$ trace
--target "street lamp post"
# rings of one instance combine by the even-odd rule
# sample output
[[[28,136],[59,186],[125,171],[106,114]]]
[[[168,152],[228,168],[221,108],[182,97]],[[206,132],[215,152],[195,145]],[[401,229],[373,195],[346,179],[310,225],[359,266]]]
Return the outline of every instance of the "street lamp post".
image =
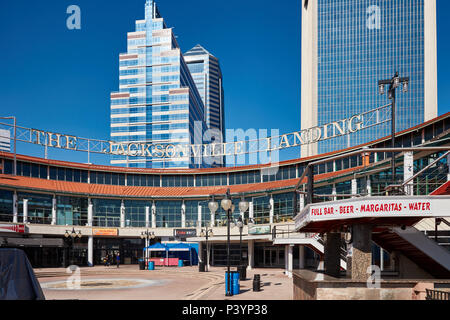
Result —
[[[76,232],[74,228],[73,227],[72,231],[68,230],[65,231],[65,238],[69,240],[69,238],[71,239],[70,244],[70,248],[71,252],[70,257],[71,255],[71,260],[70,264],[73,265],[74,261],[74,254],[73,250],[75,239],[78,237],[80,240],[82,236],[81,230],[78,230],[78,233]]]
[[[207,224],[204,231],[202,228],[200,236],[206,238],[206,254],[207,258],[206,265],[206,271],[209,271],[209,263],[210,259],[208,243],[208,237],[211,236],[211,237],[213,236],[213,232],[212,228],[208,228],[208,224]]]
[[[241,214],[238,220],[238,222],[237,224],[240,231],[240,260],[239,265],[241,269],[242,267],[242,232],[244,224],[244,216],[249,207],[249,203],[242,197],[241,201],[239,203],[239,209]],[[241,272],[243,271],[241,270],[240,270]]]
[[[221,204],[222,208],[227,212],[227,277],[226,282],[227,280],[227,285],[226,296],[231,296],[233,295],[231,290],[230,257],[230,218],[231,212],[232,202],[230,198],[230,191],[228,188],[224,199],[222,199]]]
[[[397,71],[392,79],[381,80],[378,82],[379,90],[379,94],[382,95],[385,93],[385,86],[389,85],[388,93],[388,97],[392,102],[392,113],[391,111],[392,116],[391,123],[392,121],[391,127],[392,131],[391,136],[391,140],[392,148],[395,148],[395,134],[396,130],[395,125],[395,116],[396,108],[395,110],[396,96],[396,90],[402,83],[403,87],[403,92],[408,92],[409,77],[400,78]],[[394,185],[396,180],[395,165],[395,153],[393,150],[392,155],[392,178]]]
[[[146,269],[148,268],[148,256],[147,258],[148,252],[147,248],[149,245],[149,243],[151,239],[155,239],[155,235],[154,232],[150,232],[148,229],[145,231],[141,232],[141,239],[145,239],[145,250],[144,257]]]

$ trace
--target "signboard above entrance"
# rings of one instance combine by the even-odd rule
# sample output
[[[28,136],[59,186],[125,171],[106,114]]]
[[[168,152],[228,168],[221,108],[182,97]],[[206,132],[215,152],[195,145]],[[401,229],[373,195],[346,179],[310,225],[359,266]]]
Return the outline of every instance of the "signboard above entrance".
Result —
[[[320,203],[306,206],[304,210],[295,218],[295,230],[299,231],[310,223],[337,220],[343,220],[363,218],[405,218],[410,217],[415,218],[446,217],[450,216],[450,196],[396,196],[392,197],[371,197]]]
[[[92,231],[93,236],[117,236],[118,234],[118,229],[114,228],[93,228]]]

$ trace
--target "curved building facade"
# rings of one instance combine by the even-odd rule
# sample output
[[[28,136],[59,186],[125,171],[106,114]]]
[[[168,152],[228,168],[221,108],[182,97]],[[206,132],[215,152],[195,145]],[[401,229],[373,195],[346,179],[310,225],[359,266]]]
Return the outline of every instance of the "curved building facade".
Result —
[[[64,266],[70,262],[80,265],[93,265],[101,263],[105,255],[120,252],[125,264],[138,263],[145,243],[141,236],[144,231],[154,232],[156,237],[153,241],[185,241],[198,243],[200,259],[206,259],[206,247],[210,253],[210,264],[219,266],[226,264],[226,212],[221,208],[213,215],[208,208],[208,201],[221,201],[229,188],[235,208],[232,217],[236,220],[241,214],[244,219],[241,248],[239,229],[232,226],[232,263],[237,264],[242,260],[251,267],[283,267],[292,257],[294,265],[303,263],[314,265],[320,262],[320,251],[312,245],[300,250],[294,250],[295,244],[279,241],[279,237],[293,232],[293,218],[305,205],[303,196],[294,197],[294,190],[305,190],[307,181],[303,174],[308,163],[325,160],[314,166],[315,201],[329,201],[354,196],[385,195],[387,186],[392,184],[391,176],[390,153],[370,151],[371,149],[390,148],[390,136],[363,145],[322,155],[280,162],[277,167],[267,165],[198,169],[144,169],[91,165],[38,158],[24,155],[17,155],[17,175],[13,175],[14,154],[0,151],[0,242],[2,246],[24,248],[34,266]],[[432,146],[448,146],[450,134],[450,112],[442,116],[397,134],[397,147]],[[445,157],[424,179],[414,183],[414,194],[428,194],[447,181],[449,172],[447,158]],[[444,151],[413,152],[414,172],[419,172],[433,160],[443,155]],[[397,183],[405,180],[403,155],[400,151],[397,155]],[[207,225],[214,230],[206,245],[206,238],[200,235]],[[238,204],[243,198],[250,203],[247,212],[240,212]],[[69,244],[65,235],[73,231],[81,235]],[[318,239],[316,234],[297,235],[306,239]]]

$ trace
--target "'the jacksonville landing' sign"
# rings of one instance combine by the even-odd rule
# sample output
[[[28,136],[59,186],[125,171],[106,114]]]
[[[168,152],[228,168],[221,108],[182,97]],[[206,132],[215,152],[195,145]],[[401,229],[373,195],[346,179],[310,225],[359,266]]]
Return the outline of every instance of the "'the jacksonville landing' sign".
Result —
[[[220,143],[176,144],[159,144],[144,142],[136,142],[118,143],[110,141],[82,138],[72,135],[55,133],[17,126],[17,140],[49,147],[69,150],[136,157],[171,158],[194,158],[235,156],[252,153],[263,152],[271,152],[314,143],[350,134],[390,121],[390,104],[345,119],[291,133],[267,137],[251,138],[240,129],[242,137],[235,135],[238,141]],[[223,139],[216,139],[216,141],[223,141]]]

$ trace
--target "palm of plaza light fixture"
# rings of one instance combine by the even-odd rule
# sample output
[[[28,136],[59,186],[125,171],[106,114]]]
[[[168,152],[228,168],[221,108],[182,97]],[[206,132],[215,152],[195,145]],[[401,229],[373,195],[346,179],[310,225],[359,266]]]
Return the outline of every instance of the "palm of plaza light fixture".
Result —
[[[205,231],[203,228],[201,231],[200,236],[206,238],[206,252],[207,256],[206,267],[207,271],[209,271],[209,250],[208,241],[208,237],[212,237],[214,235],[213,232],[212,228],[208,228],[208,223],[205,228]],[[218,204],[216,202],[216,204],[218,208]]]
[[[244,215],[246,211],[247,211],[249,207],[249,203],[242,197],[240,202],[239,203],[239,209],[241,214],[238,219],[237,225],[240,231],[240,252],[239,265],[241,269],[242,267],[242,233],[244,225]]]
[[[221,200],[221,205],[223,209],[227,212],[227,278],[226,276],[227,285],[226,296],[232,296],[231,285],[230,263],[230,218],[232,203],[230,195],[230,189],[227,189],[227,191],[224,199]]]
[[[151,239],[155,239],[156,237],[154,233],[155,232],[151,232],[148,230],[141,232],[141,239],[145,239],[145,247],[149,246],[149,240]],[[145,263],[146,267],[148,267],[147,262],[148,264],[147,257],[147,249],[145,249],[144,256]]]
[[[391,125],[392,131],[391,136],[391,140],[392,148],[395,148],[395,111],[396,113],[395,106],[396,90],[402,83],[403,87],[403,92],[408,92],[409,77],[400,77],[397,71],[392,79],[381,80],[378,82],[379,90],[379,94],[382,95],[385,93],[385,86],[389,85],[388,93],[388,97],[392,102],[392,108],[391,115],[392,113]],[[393,150],[392,155],[392,180],[395,185],[395,153]]]

